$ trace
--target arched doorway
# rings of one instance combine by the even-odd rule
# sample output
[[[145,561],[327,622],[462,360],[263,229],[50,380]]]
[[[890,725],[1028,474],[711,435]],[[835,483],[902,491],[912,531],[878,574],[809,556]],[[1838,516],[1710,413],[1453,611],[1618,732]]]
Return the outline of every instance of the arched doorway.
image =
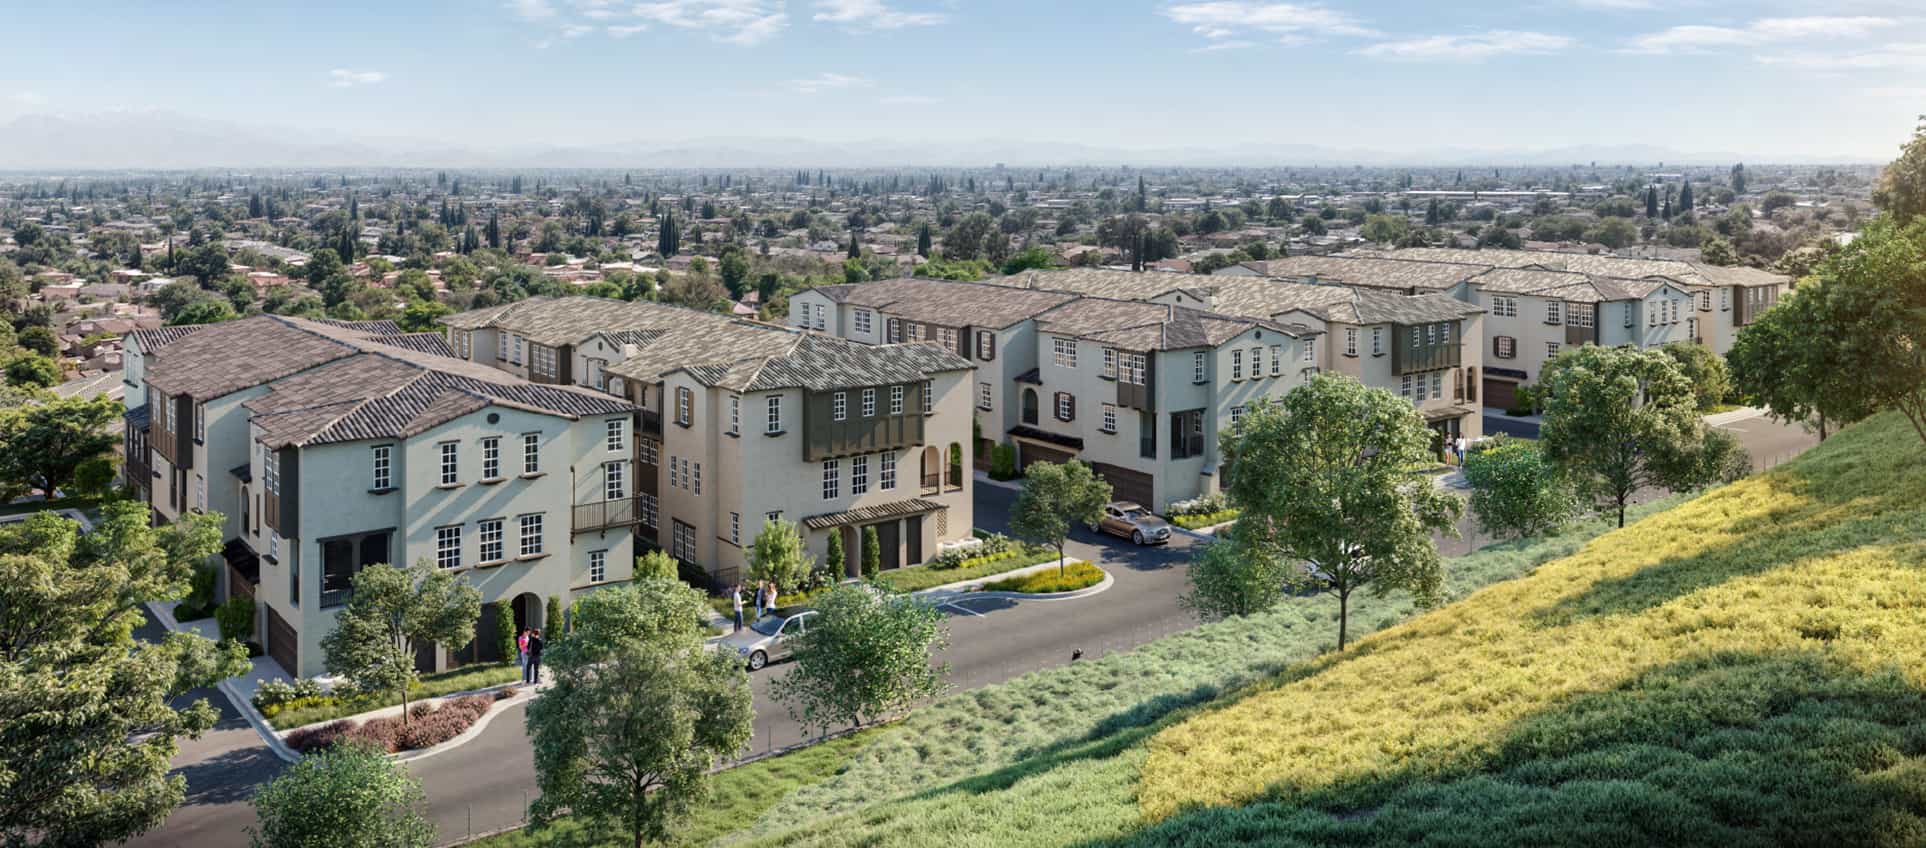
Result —
[[[947,474],[947,486],[953,489],[960,489],[963,484],[963,450],[960,443],[952,442],[949,446],[949,450]]]
[[[1028,425],[1037,425],[1039,420],[1038,395],[1034,388],[1024,388],[1021,398],[1021,422]]]
[[[942,461],[941,452],[936,446],[926,446],[922,452],[921,468],[922,478],[922,489],[925,494],[933,494],[940,490],[942,469]]]
[[[540,596],[529,591],[515,597],[511,604],[513,615],[513,628],[516,635],[526,628],[543,628],[542,620],[545,610]]]

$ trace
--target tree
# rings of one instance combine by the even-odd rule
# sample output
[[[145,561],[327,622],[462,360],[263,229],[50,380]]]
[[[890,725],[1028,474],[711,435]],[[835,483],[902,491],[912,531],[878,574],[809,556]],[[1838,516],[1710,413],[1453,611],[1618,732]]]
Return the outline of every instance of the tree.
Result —
[[[1706,234],[1699,244],[1702,260],[1708,264],[1719,266],[1732,266],[1738,264],[1739,259],[1736,250],[1731,242],[1723,237],[1715,234]]]
[[[1054,547],[1058,554],[1060,573],[1063,569],[1064,547],[1072,522],[1094,525],[1099,520],[1102,508],[1112,498],[1112,489],[1109,483],[1095,476],[1090,466],[1074,459],[1061,464],[1037,462],[1029,464],[1025,470],[1025,479],[1012,510],[1010,525],[1015,534],[1030,541]]]
[[[44,357],[53,358],[59,355],[60,345],[57,337],[49,327],[35,324],[21,329],[16,336],[16,342],[20,347]]]
[[[410,569],[379,563],[367,566],[353,576],[351,597],[338,613],[334,629],[322,641],[328,672],[346,677],[362,692],[395,692],[403,707],[403,721],[407,721],[408,689],[416,682],[415,661],[417,647],[431,642],[455,648],[470,641],[480,612],[480,591],[454,575],[436,568],[423,559]]]
[[[50,498],[73,481],[76,470],[83,462],[108,454],[119,440],[107,430],[121,415],[120,404],[104,397],[52,399],[0,412],[0,478],[38,488]]]
[[[1253,614],[1271,608],[1284,598],[1289,566],[1283,559],[1258,553],[1236,543],[1234,534],[1226,534],[1203,548],[1193,558],[1187,574],[1190,590],[1179,602],[1206,620]]]
[[[989,242],[996,230],[994,220],[985,212],[973,212],[958,222],[944,238],[943,247],[944,258],[952,260],[981,258],[989,248]]]
[[[1692,213],[1695,207],[1694,197],[1691,182],[1688,180],[1683,183],[1678,198],[1678,208],[1681,213]]]
[[[1733,194],[1742,196],[1746,193],[1747,181],[1744,163],[1740,162],[1734,165],[1731,171],[1731,187]]]
[[[527,707],[526,727],[534,749],[534,764],[540,796],[529,809],[533,827],[541,829],[565,813],[587,821],[597,830],[616,830],[633,846],[669,839],[674,825],[709,793],[708,774],[719,760],[736,754],[752,735],[753,699],[740,658],[704,649],[706,603],[699,592],[677,581],[643,577],[633,584],[588,594],[576,604],[574,629],[551,643],[543,655],[554,682]]]
[[[129,500],[104,504],[92,531],[82,536],[76,523],[46,511],[0,529],[0,845],[98,845],[119,842],[158,826],[185,796],[185,778],[168,774],[179,736],[196,738],[215,724],[219,714],[203,699],[175,706],[177,696],[248,670],[245,648],[219,645],[192,633],[173,633],[156,642],[133,638],[145,603],[184,599],[193,567],[220,551],[222,516],[191,514],[166,527],[149,527],[146,505]]]
[[[495,628],[496,650],[500,655],[503,662],[514,661],[519,655],[518,635],[515,631],[514,623],[513,602],[507,598],[491,603],[495,613]]]
[[[453,308],[442,302],[424,300],[410,304],[403,312],[397,322],[401,329],[409,333],[430,332],[438,332],[440,327],[436,319],[454,312]]]
[[[927,258],[931,256],[932,246],[932,236],[930,224],[925,223],[920,226],[917,232],[917,255]]]
[[[1880,175],[1872,193],[1872,199],[1898,226],[1905,226],[1926,211],[1926,131],[1916,131],[1911,139],[1902,146],[1900,156],[1887,165]]]
[[[1249,555],[1271,557],[1293,565],[1284,571],[1291,586],[1333,594],[1339,602],[1338,650],[1347,645],[1349,600],[1361,588],[1380,596],[1393,589],[1408,590],[1422,606],[1438,600],[1445,568],[1430,534],[1452,531],[1460,503],[1426,479],[1409,474],[1407,468],[1430,460],[1434,434],[1408,402],[1385,390],[1368,388],[1350,378],[1325,374],[1275,400],[1258,401],[1224,443],[1232,469],[1229,496],[1242,510],[1230,532]]]
[[[748,572],[751,579],[757,581],[773,581],[782,592],[790,592],[798,588],[810,570],[810,559],[804,554],[801,536],[796,523],[780,520],[765,520],[748,553]]]
[[[946,644],[941,612],[904,595],[879,596],[874,590],[843,585],[828,592],[817,603],[818,613],[810,619],[808,629],[792,642],[793,669],[773,684],[772,697],[787,704],[790,715],[805,727],[825,732],[834,727],[857,727],[941,692],[948,665],[932,666],[932,652]]]
[[[1670,342],[1660,348],[1671,358],[1692,386],[1697,408],[1704,412],[1724,403],[1731,390],[1730,376],[1725,361],[1709,348],[1697,341]]]
[[[58,385],[61,381],[62,373],[58,364],[52,359],[45,356],[28,353],[16,358],[6,366],[5,373],[6,381],[8,385],[48,388]]]
[[[1831,311],[1826,301],[1831,290],[1813,284],[1795,289],[1753,323],[1742,328],[1727,356],[1734,388],[1781,421],[1805,423],[1816,419],[1818,434],[1823,441],[1834,427],[1848,425],[1872,414],[1878,410],[1858,375],[1845,369],[1848,358],[1841,338],[1817,338],[1809,331]]]
[[[864,527],[861,545],[861,571],[865,580],[873,582],[879,576],[881,555],[880,540],[877,529],[873,526]]]
[[[1548,460],[1537,444],[1527,441],[1506,441],[1500,444],[1469,453],[1464,464],[1464,474],[1471,488],[1469,505],[1484,532],[1497,535],[1531,536],[1558,527],[1576,515],[1580,506],[1577,494],[1558,466]]]
[[[326,845],[347,848],[426,848],[434,843],[434,826],[423,816],[426,800],[419,780],[383,753],[362,744],[334,745],[306,755],[257,791],[252,801],[260,824],[249,831],[254,848],[319,848]]]
[[[833,582],[844,574],[847,568],[847,559],[841,528],[833,528],[829,534],[823,567],[829,582]]]
[[[1395,244],[1405,236],[1409,229],[1409,219],[1401,215],[1371,215],[1359,231],[1362,237],[1369,241],[1380,244]]]
[[[1703,448],[1705,428],[1698,415],[1693,387],[1669,355],[1659,351],[1587,345],[1567,350],[1544,365],[1537,394],[1544,409],[1540,443],[1545,452],[1585,494],[1605,508],[1615,508],[1619,526],[1623,526],[1625,508],[1634,492],[1652,486],[1677,491],[1697,487],[1690,473],[1693,453]]]
[[[749,261],[740,249],[730,249],[723,252],[718,261],[718,272],[724,285],[731,297],[740,299],[747,290],[745,284],[750,268]]]

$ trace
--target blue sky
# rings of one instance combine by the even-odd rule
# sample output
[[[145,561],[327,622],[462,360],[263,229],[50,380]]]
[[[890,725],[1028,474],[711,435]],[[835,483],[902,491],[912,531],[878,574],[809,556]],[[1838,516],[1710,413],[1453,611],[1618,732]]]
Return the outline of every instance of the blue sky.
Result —
[[[495,0],[468,2],[213,3],[75,3],[20,4],[8,12],[9,46],[0,56],[0,117],[147,109],[348,136],[441,139],[479,146],[661,142],[717,137],[801,137],[824,141],[1036,140],[1137,148],[1291,142],[1409,152],[1438,146],[1532,150],[1583,144],[1655,144],[1691,151],[1887,158],[1926,106],[1926,8],[1888,0],[1725,2],[1718,0],[1525,0],[1517,2],[1014,2],[1003,0]]]

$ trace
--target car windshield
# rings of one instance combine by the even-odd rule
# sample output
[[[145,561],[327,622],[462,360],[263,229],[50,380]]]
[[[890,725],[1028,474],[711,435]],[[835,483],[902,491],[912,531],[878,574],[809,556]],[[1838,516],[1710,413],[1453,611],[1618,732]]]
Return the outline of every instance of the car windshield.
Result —
[[[787,618],[783,616],[772,614],[767,614],[753,622],[750,626],[752,630],[766,636],[774,636],[780,631]]]
[[[1134,520],[1140,520],[1146,517],[1147,513],[1141,509],[1124,510],[1125,517]]]

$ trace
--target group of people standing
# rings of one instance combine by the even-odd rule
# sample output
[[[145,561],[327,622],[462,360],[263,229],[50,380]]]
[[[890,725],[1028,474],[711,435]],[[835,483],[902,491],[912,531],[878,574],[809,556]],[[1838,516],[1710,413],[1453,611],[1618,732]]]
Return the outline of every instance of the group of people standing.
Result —
[[[754,593],[755,617],[759,619],[766,611],[774,610],[778,605],[779,591],[773,581],[761,581],[752,584]],[[735,618],[735,631],[740,632],[744,625],[744,584],[739,582],[732,586],[731,591],[732,602]]]
[[[539,629],[523,628],[517,638],[518,655],[522,673],[522,683],[527,684],[536,684],[540,682],[540,671],[541,659],[545,644]]]

